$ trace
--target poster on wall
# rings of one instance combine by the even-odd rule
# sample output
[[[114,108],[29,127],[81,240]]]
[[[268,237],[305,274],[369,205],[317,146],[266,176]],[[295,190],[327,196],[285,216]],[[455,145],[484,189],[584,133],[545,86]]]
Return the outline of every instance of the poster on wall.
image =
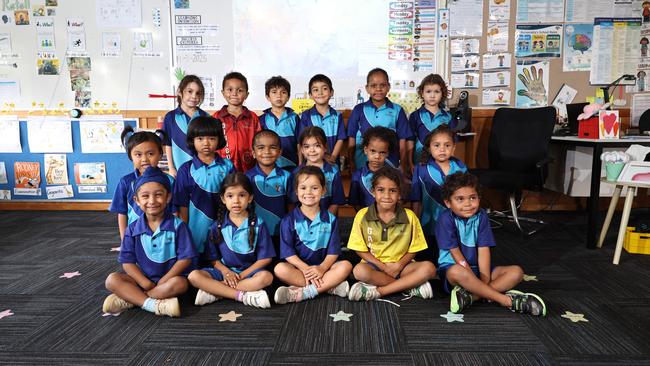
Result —
[[[510,105],[511,97],[511,91],[508,89],[483,89],[482,94],[482,105]]]
[[[31,153],[73,153],[72,140],[72,130],[70,120],[62,117],[52,117],[37,116],[33,117],[29,117],[27,121],[29,149]]]
[[[584,24],[567,24],[564,28],[563,65],[563,71],[567,72],[576,71],[590,71],[592,56],[593,28],[593,24],[586,23]]]
[[[561,57],[561,49],[562,25],[538,24],[540,25],[517,25],[515,35],[515,57]]]
[[[79,121],[80,133],[80,137],[82,153],[123,153],[124,151],[120,137],[121,133],[124,128],[124,124],[122,116],[93,116],[91,117],[84,117]]]
[[[22,149],[20,141],[20,127],[18,117],[14,116],[7,115],[5,116],[0,116],[0,136],[3,136],[0,140],[0,153],[21,153]]]
[[[107,185],[105,162],[93,162],[91,163],[75,163],[74,165],[75,183],[78,185]]]
[[[47,185],[51,185],[68,184],[67,161],[65,154],[44,154],[45,176]]]
[[[14,195],[31,195],[35,196],[41,194],[39,186],[41,181],[40,174],[40,163],[36,162],[14,162],[14,176],[15,182],[14,191]]]
[[[516,82],[515,86],[516,94],[515,96],[516,100],[515,106],[518,108],[527,108],[548,106],[549,68],[549,61],[534,61],[518,61],[516,67]]]
[[[8,182],[8,181],[6,170],[5,163],[4,161],[0,161],[0,184],[7,184]]]

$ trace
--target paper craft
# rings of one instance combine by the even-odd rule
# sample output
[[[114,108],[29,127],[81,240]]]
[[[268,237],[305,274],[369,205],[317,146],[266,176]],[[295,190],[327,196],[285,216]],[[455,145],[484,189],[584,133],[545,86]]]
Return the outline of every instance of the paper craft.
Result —
[[[121,116],[105,116],[105,117],[89,119],[84,118],[79,122],[80,132],[81,148],[83,153],[123,153],[124,151],[120,138],[120,134],[124,128],[124,123]]]
[[[511,91],[508,89],[483,89],[482,94],[482,105],[510,105],[511,99]]]
[[[516,68],[516,101],[515,106],[518,108],[527,108],[547,106],[548,102],[549,68],[549,61],[518,61]]]
[[[45,154],[44,156],[45,170],[46,184],[51,185],[68,184],[67,163],[66,154]]]
[[[0,313],[0,319],[2,319],[2,318],[14,315],[14,313],[10,310],[12,309],[7,309],[1,312]]]
[[[487,88],[488,87],[505,87],[510,85],[510,71],[504,71],[490,72],[485,72],[482,74],[483,78],[483,87]]]
[[[620,129],[619,110],[599,110],[599,139],[618,139],[619,137]]]
[[[31,153],[73,153],[72,140],[72,132],[71,123],[69,119],[58,117],[41,117],[30,117],[27,122],[29,149]]]
[[[20,131],[18,117],[16,116],[0,116],[0,136],[3,136],[0,139],[0,153],[21,153],[22,149],[20,141]]]
[[[25,188],[30,189],[39,188],[41,180],[40,175],[40,163],[36,162],[14,162],[14,168],[15,188]]]
[[[456,314],[452,312],[449,311],[445,314],[441,314],[440,317],[442,317],[446,319],[448,323],[455,322],[464,322],[464,315],[462,314]]]
[[[487,54],[483,55],[483,70],[506,69],[511,69],[511,59],[512,53],[497,53],[495,54]]]
[[[0,184],[7,184],[8,182],[8,181],[6,170],[5,163],[4,161],[0,161]]]
[[[351,317],[355,314],[347,313],[346,313],[342,311],[338,311],[338,312],[333,314],[329,314],[329,316],[333,318],[333,322],[344,321],[348,322],[350,321],[350,317]]]
[[[231,312],[220,314],[218,314],[220,318],[219,321],[220,322],[228,321],[233,322],[237,321],[237,318],[242,316],[242,314],[239,314],[234,311],[229,311]]]
[[[77,271],[73,272],[66,272],[62,275],[58,277],[60,278],[64,278],[69,279],[78,276],[82,275],[81,274],[81,273]]]
[[[569,311],[565,311],[565,314],[561,315],[561,317],[568,319],[575,323],[580,321],[585,322],[589,322],[584,316],[584,314],[577,313],[573,313]]]
[[[527,282],[532,281],[538,282],[537,276],[533,275],[529,275],[525,274],[523,276],[523,281]]]
[[[77,185],[107,185],[105,163],[103,162],[97,162],[95,163],[75,163],[74,165],[75,181]]]

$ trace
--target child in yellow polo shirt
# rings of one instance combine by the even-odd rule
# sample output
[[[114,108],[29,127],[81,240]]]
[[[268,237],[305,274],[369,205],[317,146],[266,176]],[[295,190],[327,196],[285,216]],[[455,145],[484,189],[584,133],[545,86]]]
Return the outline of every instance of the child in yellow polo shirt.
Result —
[[[371,183],[375,203],[369,207],[361,209],[355,217],[347,247],[357,252],[362,261],[353,268],[354,277],[359,281],[352,286],[349,293],[349,299],[354,301],[371,300],[391,294],[408,290],[409,295],[427,298],[433,297],[433,291],[428,281],[435,276],[436,268],[431,261],[414,262],[416,253],[428,247],[418,218],[411,210],[403,208],[400,203],[401,180],[399,171],[386,165],[374,173]]]

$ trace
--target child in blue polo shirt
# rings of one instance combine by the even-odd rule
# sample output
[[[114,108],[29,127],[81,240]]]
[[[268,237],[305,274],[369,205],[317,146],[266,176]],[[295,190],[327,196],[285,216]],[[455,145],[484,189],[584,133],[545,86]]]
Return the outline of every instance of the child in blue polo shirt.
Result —
[[[437,249],[435,243],[435,233],[436,221],[441,212],[445,211],[446,207],[442,198],[441,189],[448,175],[458,172],[466,172],[467,168],[463,162],[453,156],[455,149],[455,135],[446,124],[442,124],[433,130],[425,139],[420,162],[415,168],[412,181],[411,196],[413,203],[413,210],[420,219],[429,247],[430,253],[435,261],[437,254]]]
[[[484,298],[490,300],[514,311],[526,314],[542,316],[546,315],[546,307],[543,301],[538,295],[511,290],[523,280],[523,269],[518,265],[492,267],[490,248],[496,246],[487,213],[480,208],[479,181],[473,174],[458,172],[447,177],[442,189],[442,198],[449,209],[440,214],[435,231],[440,250],[438,276],[443,283],[444,290],[451,293],[450,310],[455,313],[461,312],[479,299]]]
[[[188,283],[185,277],[191,268],[192,261],[196,254],[190,233],[186,224],[165,210],[171,199],[171,186],[168,178],[158,167],[148,167],[137,180],[134,187],[136,202],[145,214],[128,226],[121,244],[119,259],[125,273],[111,273],[105,281],[106,287],[112,294],[107,297],[103,304],[103,311],[107,313],[118,313],[136,305],[157,315],[180,316],[180,309],[177,297],[188,289]]]
[[[439,74],[428,74],[421,82],[417,89],[418,95],[423,102],[423,105],[409,116],[409,124],[411,129],[415,136],[414,152],[412,158],[415,165],[420,160],[422,152],[427,136],[437,127],[443,124],[449,124],[452,120],[451,115],[445,108],[444,102],[447,98],[448,90],[445,82]]]
[[[282,152],[280,144],[281,139],[273,130],[262,130],[255,134],[253,140],[253,156],[257,163],[254,167],[245,173],[252,183],[254,193],[254,197],[256,212],[266,225],[272,237],[276,252],[279,251],[279,228],[280,220],[286,215],[289,201],[287,194],[288,190],[288,183],[290,179],[290,173],[276,166],[277,162]]]
[[[312,108],[302,113],[300,123],[299,134],[306,128],[312,126],[316,126],[322,128],[325,133],[327,142],[327,151],[325,155],[325,160],[331,164],[339,165],[339,157],[346,135],[342,114],[330,106],[329,102],[334,93],[331,79],[325,75],[321,74],[317,74],[312,77],[309,82],[308,87],[310,97],[314,100],[315,104]]]
[[[142,215],[142,211],[136,204],[134,200],[135,193],[134,186],[136,179],[150,166],[157,167],[162,155],[163,146],[160,135],[164,137],[164,131],[158,130],[154,133],[147,131],[142,131],[135,133],[132,126],[126,126],[121,135],[121,139],[126,150],[129,158],[133,163],[135,170],[121,178],[116,189],[110,206],[109,211],[118,214],[118,223],[120,239],[124,239],[124,234],[128,225],[132,223]],[[167,205],[167,211],[170,213],[175,212],[173,205]],[[172,188],[174,184],[174,179],[171,175],[167,175]]]
[[[297,302],[313,298],[319,294],[325,292],[346,298],[350,286],[346,280],[352,270],[352,266],[347,260],[337,261],[341,251],[341,246],[337,220],[334,215],[320,206],[321,197],[326,191],[326,177],[318,167],[312,166],[302,166],[295,175],[295,189],[300,205],[289,213],[281,222],[281,234],[280,257],[286,261],[276,265],[274,272],[279,279],[291,287],[282,286],[277,289],[274,298],[276,304],[284,304],[288,302]]]
[[[165,147],[165,154],[168,161],[169,171],[172,176],[176,176],[178,168],[184,163],[192,159],[192,152],[187,145],[187,132],[188,126],[192,118],[199,116],[205,116],[208,114],[199,107],[203,100],[205,94],[203,85],[200,79],[194,75],[186,75],[179,84],[177,91],[177,97],[178,107],[174,110],[170,111],[165,115],[162,129],[167,135],[163,143]]]
[[[294,179],[299,169],[303,166],[314,166],[318,167],[323,171],[326,181],[326,189],[321,199],[321,209],[328,210],[336,216],[338,210],[338,206],[346,203],[342,184],[340,171],[336,165],[331,164],[325,160],[325,156],[327,148],[327,141],[324,131],[319,127],[313,126],[309,126],[302,131],[299,138],[300,151],[303,157],[303,163],[293,171],[292,179]],[[293,180],[289,182],[289,198],[296,204],[299,200],[294,191],[295,186]]]
[[[265,92],[267,100],[271,103],[271,108],[266,109],[260,118],[261,128],[271,130],[280,136],[281,146],[281,156],[277,159],[276,164],[278,167],[292,171],[299,163],[297,143],[299,133],[298,131],[300,120],[298,116],[292,109],[285,106],[290,97],[291,88],[289,81],[280,76],[274,76],[267,80],[265,84]]]
[[[203,255],[208,236],[209,229],[216,217],[217,209],[220,203],[219,193],[223,180],[227,174],[234,172],[234,167],[232,162],[217,155],[216,150],[225,147],[225,142],[221,125],[213,118],[206,115],[193,119],[188,128],[187,144],[193,155],[192,160],[186,162],[179,168],[173,196],[174,203],[179,209],[179,215],[190,227],[194,243],[199,254],[199,260],[204,261]]]
[[[266,293],[263,289],[272,283],[273,275],[265,268],[276,254],[266,227],[256,214],[251,182],[242,172],[227,175],[221,187],[220,195],[223,205],[219,210],[218,216],[210,230],[210,238],[207,249],[207,256],[211,263],[211,267],[191,272],[188,278],[191,284],[198,289],[194,305],[204,305],[218,300],[224,297],[238,301],[250,306],[262,308],[270,308],[270,302]]]
[[[370,127],[364,135],[362,142],[363,151],[368,161],[354,172],[351,179],[348,203],[358,211],[362,208],[372,205],[375,201],[372,193],[371,182],[373,174],[384,165],[389,152],[393,150],[396,144],[396,136],[394,132],[386,127]]]
[[[402,172],[410,176],[411,170],[411,160],[407,153],[407,141],[412,140],[414,136],[409,126],[405,112],[401,106],[390,101],[387,97],[390,87],[389,78],[387,72],[380,68],[375,68],[368,73],[367,78],[366,90],[370,97],[368,101],[356,105],[350,115],[347,126],[348,148],[352,161],[357,169],[361,168],[366,161],[365,157],[361,148],[362,137],[369,128],[375,126],[387,127],[396,132],[399,140],[399,154],[396,150],[391,151],[387,161],[391,166],[397,168],[402,167]]]

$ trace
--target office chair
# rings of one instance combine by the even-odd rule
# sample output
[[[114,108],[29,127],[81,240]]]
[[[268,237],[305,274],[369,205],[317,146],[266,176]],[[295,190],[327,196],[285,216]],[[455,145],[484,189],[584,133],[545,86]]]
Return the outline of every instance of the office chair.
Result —
[[[642,135],[646,133],[646,131],[650,131],[650,109],[644,111],[640,117],[639,120],[639,133]]]
[[[499,213],[503,217],[513,220],[519,231],[525,235],[531,235],[541,229],[545,222],[519,216],[517,210],[521,200],[522,190],[541,191],[548,174],[548,165],[551,161],[547,154],[556,118],[556,111],[554,106],[530,109],[498,108],[494,115],[488,146],[489,169],[476,169],[469,171],[477,176],[481,184],[485,187],[506,191],[509,196],[511,215]],[[538,228],[528,231],[522,229],[521,221],[531,222],[540,224]]]

